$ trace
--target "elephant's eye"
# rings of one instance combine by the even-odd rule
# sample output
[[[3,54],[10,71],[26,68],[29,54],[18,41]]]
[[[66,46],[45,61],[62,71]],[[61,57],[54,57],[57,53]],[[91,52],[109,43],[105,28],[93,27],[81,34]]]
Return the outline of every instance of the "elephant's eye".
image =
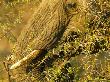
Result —
[[[67,8],[76,8],[76,3],[67,3]]]
[[[66,4],[66,10],[68,13],[69,14],[74,14],[74,11],[76,14],[77,8],[77,3],[73,2],[69,2],[67,3]]]

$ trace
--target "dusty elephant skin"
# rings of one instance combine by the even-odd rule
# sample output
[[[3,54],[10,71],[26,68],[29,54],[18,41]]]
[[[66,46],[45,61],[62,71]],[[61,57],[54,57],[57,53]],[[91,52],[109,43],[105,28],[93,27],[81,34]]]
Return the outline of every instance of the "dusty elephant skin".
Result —
[[[62,30],[63,32],[65,28],[66,27],[69,20],[65,9],[65,2],[62,0],[43,0],[40,5],[35,11],[35,12],[24,29],[22,30],[21,34],[18,39],[14,47],[12,53],[13,51],[14,60],[12,60],[13,62],[13,66],[12,64],[11,69],[14,69],[16,70],[12,70],[15,72],[12,72],[19,75],[17,76],[20,76],[21,70],[21,68],[19,68],[18,67],[25,64],[25,63],[39,55],[42,51],[43,50],[50,48],[58,39],[61,34],[62,32],[63,34]],[[23,66],[22,69],[23,71]],[[14,68],[16,68],[18,69],[16,69]]]

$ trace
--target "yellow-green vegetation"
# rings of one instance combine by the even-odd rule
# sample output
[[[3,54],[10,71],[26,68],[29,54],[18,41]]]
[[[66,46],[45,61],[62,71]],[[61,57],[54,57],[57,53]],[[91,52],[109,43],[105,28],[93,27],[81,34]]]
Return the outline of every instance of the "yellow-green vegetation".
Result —
[[[48,50],[44,50],[39,56],[39,57],[35,58],[29,62],[27,66],[21,70],[25,70],[26,71],[22,73],[24,74],[17,74],[15,73],[20,73],[21,68],[17,70],[19,72],[14,72],[14,74],[12,70],[3,70],[6,69],[1,62],[3,60],[9,63],[11,63],[6,59],[1,59],[3,54],[0,54],[0,62],[1,66],[0,64],[0,82],[6,82],[3,80],[14,82],[14,81],[19,82],[110,82],[110,1],[108,0],[67,0],[67,4],[66,5],[67,11],[71,17],[71,18],[67,27],[63,35],[55,46]],[[18,35],[19,36],[22,29],[27,23],[33,13],[35,8],[39,5],[40,1],[41,0],[3,0],[1,1],[0,2],[0,37],[1,41],[4,36],[8,39],[12,51],[7,52],[9,53],[9,52],[13,54],[13,48],[12,50],[13,45],[17,42]],[[5,76],[2,74],[6,74],[6,77],[2,77]],[[11,76],[8,75],[10,74]]]

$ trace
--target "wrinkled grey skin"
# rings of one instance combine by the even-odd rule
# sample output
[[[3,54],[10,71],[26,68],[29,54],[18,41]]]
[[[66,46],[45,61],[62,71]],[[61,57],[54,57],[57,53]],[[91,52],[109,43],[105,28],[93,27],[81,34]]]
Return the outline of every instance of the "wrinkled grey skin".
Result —
[[[65,3],[63,0],[53,0],[55,1],[49,0],[50,1],[43,0],[41,4],[38,8],[38,9],[35,10],[35,12],[30,20],[26,26],[22,31],[14,47],[12,53],[13,51],[13,54],[18,58],[16,59],[21,59],[27,55],[34,50],[40,50],[40,49],[42,50],[51,49],[51,46],[55,44],[54,43],[58,40],[60,35],[62,34],[66,27],[68,23],[70,18],[72,17],[70,16],[68,16],[69,11],[75,6],[74,3],[68,2]],[[57,4],[53,4],[53,2],[55,3]],[[57,6],[54,5],[58,4],[57,5]],[[51,6],[51,7],[49,6],[50,4]]]
[[[30,53],[34,50],[46,50],[51,49],[52,46],[56,44],[56,43],[60,38],[63,33],[68,25],[69,22],[72,15],[70,14],[72,13],[68,13],[73,9],[73,7],[77,6],[74,4],[76,3],[66,2],[63,0],[42,0],[41,4],[40,5],[35,11],[33,15],[26,26],[25,27],[22,31],[16,42],[12,51],[14,58],[12,61],[13,61],[13,64],[11,65],[15,64],[27,56],[31,54]],[[21,72],[23,71],[26,70],[21,67],[22,68],[19,68],[15,69],[13,73],[18,74],[18,75],[23,73],[25,72]],[[24,62],[22,65],[26,65]],[[27,59],[26,62],[28,61]],[[37,54],[39,54],[38,52]]]
[[[27,56],[31,54],[30,53],[34,50],[46,50],[51,49],[52,46],[55,45],[55,44],[60,38],[67,26],[71,17],[69,12],[75,5],[70,3],[71,2],[66,2],[62,0],[42,0],[41,4],[39,6],[35,11],[33,15],[26,26],[22,31],[19,37],[18,38],[17,42],[16,42],[14,47],[12,51],[14,58],[14,60],[12,60],[16,65],[16,61],[17,62]],[[36,55],[39,54],[38,52]]]

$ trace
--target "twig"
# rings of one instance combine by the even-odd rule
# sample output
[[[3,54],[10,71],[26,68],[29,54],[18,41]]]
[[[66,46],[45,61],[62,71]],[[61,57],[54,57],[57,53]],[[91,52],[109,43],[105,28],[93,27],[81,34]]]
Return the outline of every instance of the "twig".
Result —
[[[5,60],[3,63],[4,67],[7,72],[8,78],[8,82],[12,82],[11,81],[9,70],[8,64],[6,64]]]

